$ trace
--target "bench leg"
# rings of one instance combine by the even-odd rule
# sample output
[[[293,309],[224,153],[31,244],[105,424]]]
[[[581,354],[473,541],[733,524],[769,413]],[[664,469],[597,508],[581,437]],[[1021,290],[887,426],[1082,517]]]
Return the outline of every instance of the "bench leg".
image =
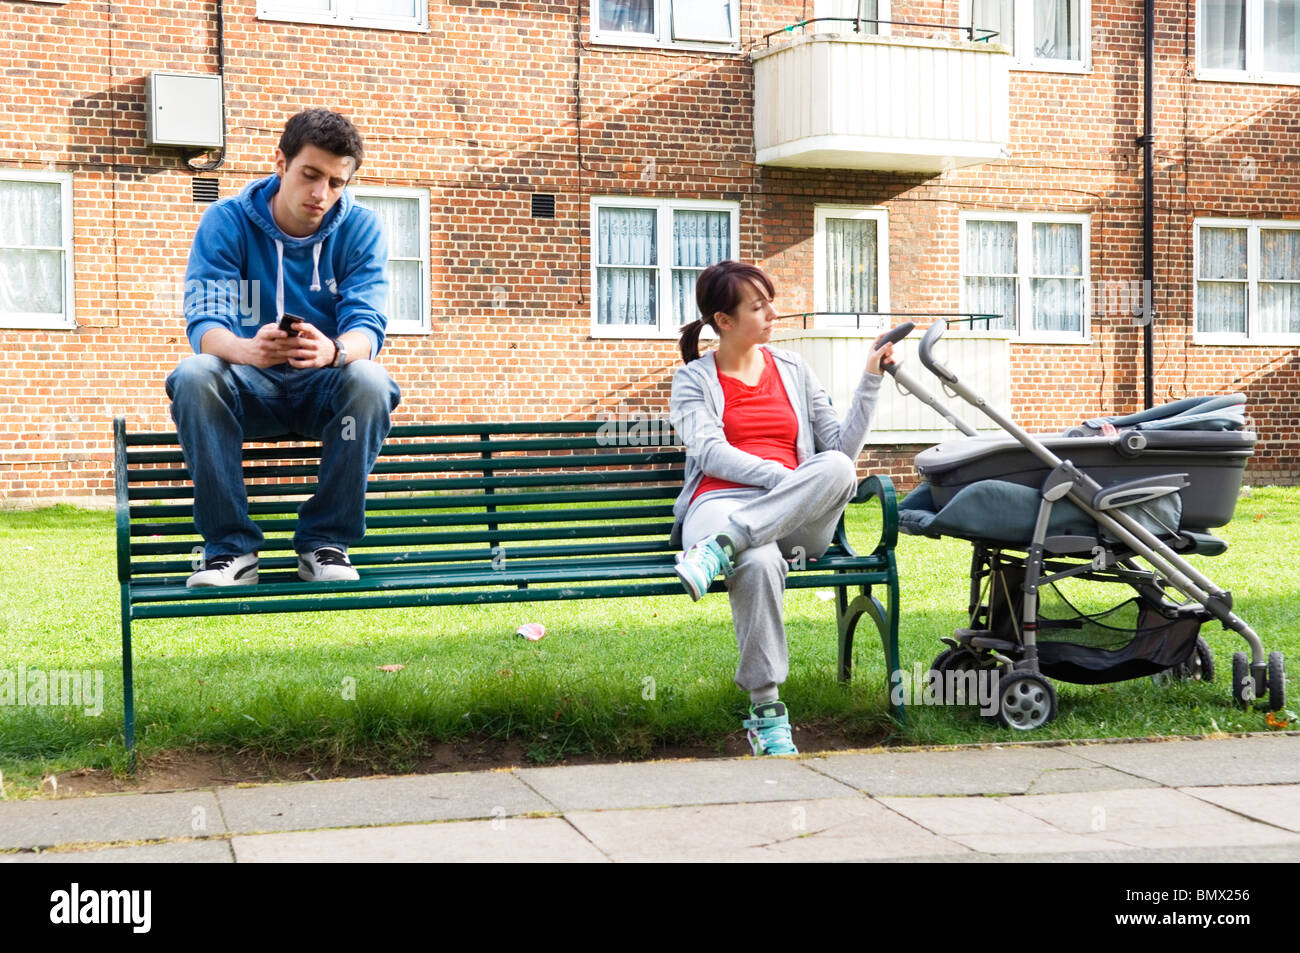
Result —
[[[122,644],[124,717],[124,730],[125,746],[128,759],[128,770],[133,773],[137,767],[134,748],[134,725],[135,715],[134,710],[131,632],[131,610],[128,587],[123,584],[121,592]]]
[[[892,693],[893,675],[900,667],[898,643],[898,585],[892,580],[887,586],[889,603],[888,609],[871,594],[871,587],[861,587],[860,593],[850,601],[847,586],[836,590],[838,641],[838,674],[841,681],[849,681],[851,677],[853,639],[858,621],[864,614],[871,618],[881,638],[886,677],[886,692],[891,701],[891,713],[901,723],[905,718],[904,704],[894,702]]]

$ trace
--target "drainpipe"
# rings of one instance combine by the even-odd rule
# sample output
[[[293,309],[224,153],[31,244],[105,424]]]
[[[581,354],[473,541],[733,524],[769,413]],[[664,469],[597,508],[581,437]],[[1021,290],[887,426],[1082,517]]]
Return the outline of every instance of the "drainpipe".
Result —
[[[1142,307],[1144,354],[1144,408],[1151,408],[1153,404],[1154,376],[1153,353],[1154,297],[1154,193],[1153,178],[1153,89],[1155,0],[1145,0],[1144,23],[1144,124],[1143,135],[1138,141],[1143,147],[1143,302]]]

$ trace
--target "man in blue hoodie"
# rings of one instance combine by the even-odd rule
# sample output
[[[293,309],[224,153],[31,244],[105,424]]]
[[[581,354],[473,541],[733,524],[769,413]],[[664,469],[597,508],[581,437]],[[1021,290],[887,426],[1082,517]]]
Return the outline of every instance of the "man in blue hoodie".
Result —
[[[398,387],[374,359],[384,343],[387,245],[376,215],[354,204],[345,187],[362,162],[364,146],[349,120],[326,109],[310,109],[289,119],[275,154],[275,174],[248,185],[239,196],[215,202],[201,219],[187,264],[185,308],[188,340],[196,354],[184,360],[165,382],[185,461],[195,486],[195,523],[205,542],[203,567],[188,579],[188,587],[256,584],[263,534],[250,518],[241,467],[243,441],[295,434],[323,442],[317,493],[300,506],[294,540],[300,578],[309,581],[356,580],[346,549],[365,535],[365,486],[401,396]],[[293,332],[279,328],[287,314]]]

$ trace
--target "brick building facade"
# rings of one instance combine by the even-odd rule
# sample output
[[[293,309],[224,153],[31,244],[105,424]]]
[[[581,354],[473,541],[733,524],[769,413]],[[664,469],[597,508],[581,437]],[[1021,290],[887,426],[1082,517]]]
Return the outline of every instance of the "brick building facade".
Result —
[[[842,13],[833,3],[757,0],[702,5],[732,15],[734,36],[682,42],[666,37],[692,24],[666,0],[426,0],[387,29],[359,19],[365,3],[320,0],[321,14],[288,15],[274,0],[224,2],[226,157],[214,176],[224,197],[267,173],[283,120],[303,107],[326,104],[352,117],[367,141],[359,186],[416,202],[411,272],[423,275],[414,333],[391,333],[381,358],[405,392],[396,423],[598,416],[620,407],[663,412],[677,355],[668,306],[659,300],[654,334],[599,327],[593,217],[621,222],[620,202],[655,225],[664,249],[684,211],[729,213],[735,253],[772,271],[784,313],[815,310],[819,209],[883,210],[889,311],[972,311],[966,289],[982,281],[962,253],[974,219],[1037,243],[1037,223],[1082,222],[1086,316],[1074,342],[1021,333],[1009,344],[1014,414],[1032,428],[1057,429],[1092,415],[1138,410],[1142,399],[1141,328],[1133,313],[1142,259],[1142,6],[1134,0],[1061,1],[1070,26],[1065,67],[1042,61],[1032,17],[1022,17],[1009,74],[1005,158],[939,171],[787,167],[755,163],[755,54],[831,26],[764,36],[809,17]],[[188,245],[203,211],[178,151],[146,145],[145,78],[151,71],[216,72],[216,2],[0,2],[0,191],[16,182],[59,183],[67,240],[5,237],[3,255],[42,254],[73,269],[58,321],[0,315],[0,499],[79,497],[111,494],[111,417],[125,413],[132,427],[169,428],[163,377],[188,351],[179,304]],[[1300,224],[1300,74],[1259,73],[1257,0],[1242,0],[1252,43],[1238,60],[1219,23],[1211,59],[1197,26],[1202,3],[1173,4],[1157,2],[1155,102],[1155,400],[1243,389],[1262,438],[1250,478],[1291,484],[1300,478],[1300,296],[1290,299],[1289,226]],[[968,0],[896,0],[878,19],[969,25]],[[876,446],[864,461],[910,484],[911,446]],[[1255,323],[1262,295],[1284,316],[1291,300],[1290,325],[1265,335]],[[896,25],[894,38],[961,40],[958,31]],[[1197,246],[1232,248],[1229,276]],[[533,217],[533,195],[554,195],[554,217]],[[1193,293],[1220,309],[1198,330]],[[1023,296],[1034,294],[1033,263],[1015,276]],[[1234,302],[1251,302],[1246,330],[1236,330]],[[617,19],[650,11],[649,33]],[[663,298],[673,270],[661,262]]]

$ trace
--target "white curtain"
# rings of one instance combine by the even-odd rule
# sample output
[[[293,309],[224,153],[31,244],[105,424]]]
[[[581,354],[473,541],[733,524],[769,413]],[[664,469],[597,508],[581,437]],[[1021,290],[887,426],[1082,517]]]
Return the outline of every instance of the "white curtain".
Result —
[[[1300,0],[1263,0],[1263,65],[1264,71],[1300,73]]]
[[[597,323],[602,324],[625,325],[657,325],[656,278],[657,253],[656,240],[657,210],[634,208],[601,208],[598,215],[597,280]]]
[[[1300,229],[1260,229],[1259,333],[1300,333]]]
[[[1202,0],[1197,10],[1202,22],[1200,29],[1199,58],[1201,67],[1209,69],[1245,70],[1246,29],[1245,0]]]
[[[654,0],[599,0],[600,16],[600,31],[605,32],[655,33]]]
[[[698,316],[695,294],[695,284],[701,271],[706,267],[729,257],[731,248],[731,217],[729,211],[677,210],[673,214],[673,261],[675,266],[672,275],[673,320],[677,326],[693,320]]]
[[[420,201],[412,197],[355,195],[357,204],[373,211],[379,219],[388,243],[389,260],[386,268],[389,286],[385,315],[391,320],[415,322],[423,326],[424,320],[422,295],[424,272],[421,244],[424,232],[420,219]]]
[[[1077,223],[1034,223],[1032,227],[1032,273],[1031,278],[1032,326],[1035,330],[1083,332],[1083,226]]]
[[[62,199],[61,184],[54,182],[0,181],[0,276],[0,313],[13,314],[63,315],[64,307],[64,252],[62,248]]]
[[[831,312],[844,312],[858,314],[876,313],[879,309],[878,252],[877,221],[869,219],[826,218],[825,222],[827,310]]]
[[[1077,60],[1081,59],[1080,40],[1080,14],[1081,0],[1034,0],[1034,44],[1036,57],[1064,60]]]
[[[1003,45],[1014,51],[1014,16],[1015,0],[972,0],[972,26],[979,30],[989,30],[996,31],[998,35],[987,40]]]
[[[1199,228],[1197,300],[1196,327],[1201,332],[1232,332],[1245,334],[1246,328],[1247,288],[1247,229]]]
[[[674,0],[672,7],[672,26],[674,39],[722,42],[734,39],[732,28],[731,0]]]
[[[878,16],[878,0],[830,0],[830,2],[817,7],[816,15],[820,17],[861,18],[865,20],[876,20]],[[853,25],[846,23],[825,23],[816,25],[819,29],[815,32],[843,32],[853,30]],[[878,34],[878,28],[875,23],[863,23],[861,32],[865,34]]]
[[[1000,315],[993,320],[973,323],[973,328],[1015,331],[1016,327],[1017,301],[1017,226],[1016,222],[968,221],[965,226],[966,311],[976,314]]]

